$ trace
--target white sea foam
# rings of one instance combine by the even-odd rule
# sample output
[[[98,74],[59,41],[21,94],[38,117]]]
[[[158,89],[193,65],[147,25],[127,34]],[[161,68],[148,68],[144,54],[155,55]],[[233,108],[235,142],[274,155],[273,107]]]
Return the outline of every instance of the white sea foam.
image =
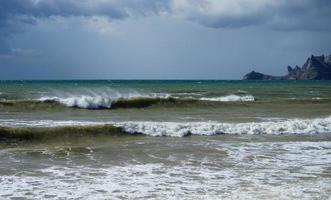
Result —
[[[331,116],[326,118],[308,119],[291,119],[280,121],[257,122],[237,123],[204,122],[190,122],[186,123],[174,122],[127,122],[115,123],[114,125],[122,128],[125,132],[132,133],[140,133],[152,136],[173,136],[182,137],[189,134],[196,135],[206,135],[229,134],[271,134],[275,135],[286,134],[318,134],[331,133]]]
[[[206,101],[211,101],[228,102],[234,102],[238,101],[245,102],[251,102],[255,101],[255,97],[251,95],[249,95],[241,96],[232,94],[230,95],[218,97],[207,97],[199,98],[199,100]]]
[[[142,144],[143,155],[138,151],[131,151],[132,157],[124,156],[128,146],[118,145],[116,151],[112,154],[112,144],[99,151],[88,150],[77,158],[77,153],[69,154],[72,150],[66,147],[30,149],[26,146],[19,149],[0,150],[2,162],[0,166],[4,169],[16,169],[12,173],[8,170],[0,177],[0,198],[7,199],[144,199],[282,199],[329,199],[331,180],[328,175],[328,165],[331,160],[331,143],[327,141],[319,142],[227,142],[220,140],[192,140],[190,144],[169,142],[145,145]],[[37,161],[26,156],[30,152],[39,157]],[[105,158],[115,154],[123,155],[113,160]],[[187,154],[187,148],[194,148],[198,149]],[[23,165],[29,166],[22,170]],[[63,162],[65,157],[68,162]]]
[[[69,107],[90,108],[88,109],[105,108],[110,108],[112,104],[113,100],[109,97],[95,96],[96,97],[90,96],[77,96],[75,97],[60,98],[56,97],[43,97],[38,100],[43,101],[55,101],[63,104]]]
[[[49,127],[57,127],[74,126],[72,127],[79,126],[88,126],[101,125],[105,125],[109,123],[104,122],[84,121],[80,121],[68,120],[64,121],[50,120],[31,120],[11,119],[0,119],[0,126],[5,127],[11,127],[15,128],[15,127],[19,128],[24,127],[38,128]]]
[[[3,176],[0,184],[3,188],[0,195],[4,197],[29,197],[35,199],[125,199],[222,199],[264,199],[266,196],[269,199],[298,199],[317,199],[321,197],[326,198],[330,193],[327,186],[331,183],[330,179],[308,179],[309,181],[301,181],[297,184],[291,183],[277,184],[277,186],[272,186],[272,184],[266,184],[251,175],[245,181],[246,174],[239,177],[235,170],[224,170],[214,171],[200,167],[178,166],[171,168],[167,168],[161,164],[146,164],[144,165],[132,165],[120,167],[117,166],[104,169],[100,169],[84,167],[64,168],[66,167],[50,167],[41,171],[42,177],[34,176]],[[250,186],[245,186],[245,182],[256,181]],[[269,176],[267,172],[259,172],[259,175]],[[98,174],[102,174],[102,176],[93,176],[93,173]],[[155,197],[160,198],[152,198],[151,195]]]
[[[326,118],[304,119],[283,119],[271,121],[236,123],[227,123],[211,121],[193,122],[165,122],[143,121],[132,121],[120,122],[106,121],[102,122],[88,121],[64,121],[42,120],[35,121],[10,119],[0,119],[0,126],[11,127],[47,127],[80,126],[111,125],[122,128],[123,131],[132,134],[139,133],[151,136],[165,136],[182,137],[190,134],[193,135],[206,135],[229,134],[246,134],[250,135],[265,134],[275,135],[286,134],[301,134],[310,135],[331,133],[331,116]]]

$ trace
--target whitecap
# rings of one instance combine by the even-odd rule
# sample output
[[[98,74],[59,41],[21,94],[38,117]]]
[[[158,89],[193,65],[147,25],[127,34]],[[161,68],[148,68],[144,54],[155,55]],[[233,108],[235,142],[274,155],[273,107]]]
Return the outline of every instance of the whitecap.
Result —
[[[207,136],[220,134],[239,135],[260,135],[264,134],[271,135],[280,135],[284,134],[288,135],[297,134],[307,135],[326,134],[331,134],[331,116],[325,118],[303,119],[289,119],[258,122],[235,123],[210,121],[190,122],[168,122],[146,121],[127,121],[123,122],[105,121],[66,121],[42,120],[34,121],[30,120],[8,119],[0,119],[0,126],[7,127],[43,127],[84,126],[109,125],[121,128],[124,133],[134,134],[138,133],[150,136],[162,136],[183,137],[187,135],[207,135]]]
[[[64,98],[54,97],[43,97],[38,100],[41,101],[55,101],[65,105],[69,107],[75,107],[92,109],[103,108],[111,108],[112,103],[113,101],[110,97],[94,96],[77,96],[73,97],[68,97]]]
[[[232,94],[230,95],[218,97],[204,97],[199,99],[199,100],[206,101],[211,101],[228,102],[246,102],[251,102],[255,101],[255,97],[251,95],[247,95],[241,96]]]
[[[111,108],[112,104],[117,101],[120,100],[128,100],[142,98],[163,98],[165,99],[170,97],[170,95],[166,94],[159,94],[155,93],[147,94],[132,93],[125,94],[118,93],[114,94],[105,94],[83,95],[76,95],[60,97],[56,96],[47,96],[39,98],[38,101],[55,101],[69,107],[75,107],[89,109],[107,108]]]
[[[207,122],[189,122],[185,123],[177,122],[149,122],[145,121],[137,122],[125,122],[115,123],[114,125],[123,129],[123,131],[130,133],[140,133],[151,136],[169,136],[182,137],[189,134],[194,135],[206,135],[229,134],[247,134],[251,135],[262,134],[278,135],[283,134],[308,134],[312,135],[317,134],[331,133],[331,116],[326,118],[304,119],[289,119],[281,121],[254,122],[238,123]]]

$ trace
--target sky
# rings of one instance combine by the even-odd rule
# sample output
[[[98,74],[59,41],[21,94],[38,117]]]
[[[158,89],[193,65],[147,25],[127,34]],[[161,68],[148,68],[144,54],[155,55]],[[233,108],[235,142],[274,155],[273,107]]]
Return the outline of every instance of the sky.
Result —
[[[302,65],[310,55],[331,54],[331,0],[325,0],[0,0],[0,79],[34,79],[182,79],[239,79],[252,70],[274,75],[285,75],[287,66]]]

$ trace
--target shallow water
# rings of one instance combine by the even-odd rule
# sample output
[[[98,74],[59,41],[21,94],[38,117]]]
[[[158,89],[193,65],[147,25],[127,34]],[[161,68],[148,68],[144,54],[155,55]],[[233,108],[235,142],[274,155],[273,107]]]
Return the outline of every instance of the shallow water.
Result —
[[[330,199],[331,193],[331,82],[327,81],[298,82],[290,81],[279,82],[249,81],[32,81],[0,82],[0,199],[254,199]]]
[[[128,198],[155,199],[248,199],[329,199],[331,192],[331,140],[330,135],[321,135],[317,137],[307,136],[237,136],[223,135],[219,136],[205,137],[198,136],[180,138],[135,136],[81,138],[77,140],[68,140],[36,142],[19,142],[15,144],[3,144],[1,149],[0,180],[1,191],[0,196],[4,198],[15,198],[24,197],[30,199],[57,198],[70,199],[124,199]]]

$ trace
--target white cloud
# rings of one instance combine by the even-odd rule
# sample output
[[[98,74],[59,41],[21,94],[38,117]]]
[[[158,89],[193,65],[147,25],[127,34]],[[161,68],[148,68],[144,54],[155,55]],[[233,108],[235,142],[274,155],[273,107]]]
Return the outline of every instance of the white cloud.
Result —
[[[231,16],[253,14],[260,11],[265,9],[268,7],[272,7],[277,5],[280,1],[262,0],[231,0],[233,1],[225,0],[198,0],[194,1],[190,0],[172,0],[172,8],[175,13],[181,15],[192,15],[196,14],[203,15],[211,15],[218,16],[216,15]]]

